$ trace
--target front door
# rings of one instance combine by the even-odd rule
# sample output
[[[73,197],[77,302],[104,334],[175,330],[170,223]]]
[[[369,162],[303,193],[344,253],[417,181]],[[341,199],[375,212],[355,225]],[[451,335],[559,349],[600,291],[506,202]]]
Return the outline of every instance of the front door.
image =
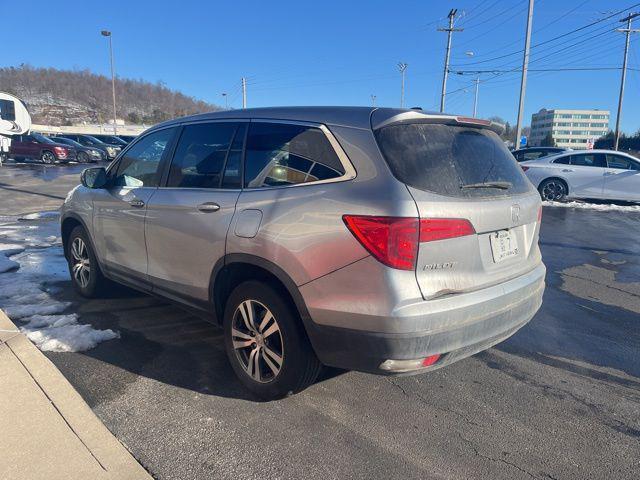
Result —
[[[605,191],[604,196],[611,199],[633,201],[640,201],[640,162],[623,155],[615,154],[606,154],[607,160],[607,168],[605,174]]]
[[[146,234],[148,257],[148,274],[154,290],[169,296],[176,296],[183,300],[196,300],[196,304],[209,299],[209,282],[216,262],[224,256],[228,229],[234,214],[240,191],[241,158],[247,122],[226,122],[192,123],[183,127],[169,171],[165,186],[158,189],[149,202],[147,211]]]
[[[147,204],[158,187],[161,174],[161,161],[168,152],[168,148],[176,129],[170,128],[150,133],[136,141],[110,170],[108,188],[96,191],[93,202],[93,216],[95,246],[104,265],[111,274],[144,287],[148,286],[146,275],[147,261],[144,227]]]
[[[603,194],[604,182],[604,176],[606,165],[605,155],[600,153],[579,153],[570,155],[571,161],[571,166],[566,168],[571,172],[566,176],[570,181],[570,195],[583,198],[601,198]]]

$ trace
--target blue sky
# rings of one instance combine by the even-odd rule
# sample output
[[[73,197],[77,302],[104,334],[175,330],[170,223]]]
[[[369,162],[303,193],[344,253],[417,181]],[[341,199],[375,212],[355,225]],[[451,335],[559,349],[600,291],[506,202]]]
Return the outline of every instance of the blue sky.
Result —
[[[104,74],[109,73],[107,44],[99,30],[112,29],[117,75],[162,83],[202,100],[225,105],[221,92],[228,92],[231,107],[241,107],[240,77],[248,77],[248,106],[291,105],[369,105],[374,93],[377,105],[399,106],[401,78],[396,65],[400,60],[409,64],[406,75],[406,105],[434,109],[438,106],[446,35],[435,29],[445,24],[448,11],[454,7],[465,14],[456,22],[464,31],[453,35],[452,68],[463,70],[512,70],[519,67],[524,40],[527,0],[389,1],[380,0],[307,2],[300,0],[265,1],[167,2],[145,0],[96,2],[64,1],[54,3],[35,0],[15,18],[27,21],[28,29],[20,22],[2,22],[0,67],[24,63],[68,69],[87,69]],[[576,71],[530,72],[525,107],[525,125],[539,108],[589,108],[610,109],[614,123],[620,77],[620,70]],[[532,50],[531,69],[584,68],[615,68],[621,65],[625,35],[612,31],[621,15]],[[532,44],[543,42],[638,3],[633,0],[535,0]],[[519,73],[481,74],[479,116],[498,115],[513,123],[516,117],[519,86]],[[470,115],[473,103],[472,76],[450,75],[447,111]],[[629,71],[622,122],[623,131],[633,132],[640,128],[640,71]],[[640,68],[640,34],[635,35],[629,58],[629,67]],[[9,10],[9,0],[0,0],[1,11]],[[474,58],[464,54],[473,50]]]

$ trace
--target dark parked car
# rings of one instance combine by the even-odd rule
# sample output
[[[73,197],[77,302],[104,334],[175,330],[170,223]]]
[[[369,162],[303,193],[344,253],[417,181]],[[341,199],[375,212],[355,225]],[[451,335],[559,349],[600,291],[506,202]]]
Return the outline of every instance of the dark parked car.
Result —
[[[513,151],[512,153],[518,162],[528,161],[533,160],[544,157],[549,155],[553,155],[564,152],[570,150],[566,148],[556,147],[531,147],[529,148],[524,148]]]
[[[14,136],[12,139],[9,155],[15,159],[22,159],[27,158],[34,159],[38,159],[47,164],[52,164],[56,162],[66,162],[76,159],[76,150],[71,146],[56,142],[38,133],[25,134]]]
[[[81,163],[85,163],[102,161],[106,159],[106,152],[94,147],[86,147],[79,143],[73,140],[67,138],[61,137],[55,137],[54,141],[68,145],[76,149],[77,153],[76,160]]]
[[[119,138],[126,142],[127,144],[134,140],[134,139],[138,137],[134,135],[118,135],[118,139]]]
[[[118,137],[119,136],[107,135],[100,134],[98,135],[91,135],[95,138],[107,144],[117,146],[123,147],[127,145],[129,143],[128,142]]]
[[[115,158],[121,150],[121,146],[118,146],[107,144],[96,138],[94,136],[82,134],[64,134],[59,137],[71,139],[79,143],[84,146],[94,148],[101,150],[105,153],[107,159],[111,160]]]

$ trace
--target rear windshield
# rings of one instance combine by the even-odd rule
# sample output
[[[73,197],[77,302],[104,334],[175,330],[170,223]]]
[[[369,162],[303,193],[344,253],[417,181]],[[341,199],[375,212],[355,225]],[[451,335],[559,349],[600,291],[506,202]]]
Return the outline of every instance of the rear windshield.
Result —
[[[512,195],[528,192],[531,186],[514,158],[498,135],[488,130],[468,127],[439,124],[399,124],[385,127],[376,131],[377,140],[383,154],[395,177],[406,184],[419,189],[453,197],[479,197]]]

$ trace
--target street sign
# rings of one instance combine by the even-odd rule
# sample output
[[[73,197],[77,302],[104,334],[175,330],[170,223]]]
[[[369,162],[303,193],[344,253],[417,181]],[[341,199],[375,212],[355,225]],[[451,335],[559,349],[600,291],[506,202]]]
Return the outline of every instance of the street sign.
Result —
[[[523,147],[527,145],[527,137],[523,135],[520,140],[520,146]]]
[[[587,150],[591,150],[594,149],[595,142],[595,138],[591,137],[592,138],[587,139],[586,148]]]

